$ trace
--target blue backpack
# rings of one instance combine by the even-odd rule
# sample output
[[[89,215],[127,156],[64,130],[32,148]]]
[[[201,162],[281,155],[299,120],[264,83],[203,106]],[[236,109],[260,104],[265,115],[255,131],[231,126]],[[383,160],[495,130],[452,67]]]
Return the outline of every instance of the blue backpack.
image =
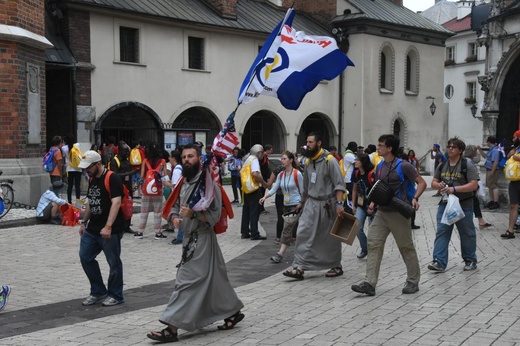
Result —
[[[502,170],[504,169],[506,164],[507,158],[503,151],[504,150],[499,150],[499,160],[497,169]]]
[[[45,172],[49,173],[53,171],[55,168],[57,164],[58,163],[53,162],[54,153],[57,152],[58,149],[53,150],[52,148],[44,155],[43,160],[42,166]]]
[[[412,200],[415,195],[416,191],[415,182],[406,179],[404,175],[403,170],[401,164],[403,160],[399,158],[396,161],[396,172],[400,179],[401,183],[396,194],[398,198],[402,199],[402,191],[405,191],[408,203],[412,203]],[[381,169],[384,162],[382,159],[377,166],[376,172],[378,179],[380,179]]]

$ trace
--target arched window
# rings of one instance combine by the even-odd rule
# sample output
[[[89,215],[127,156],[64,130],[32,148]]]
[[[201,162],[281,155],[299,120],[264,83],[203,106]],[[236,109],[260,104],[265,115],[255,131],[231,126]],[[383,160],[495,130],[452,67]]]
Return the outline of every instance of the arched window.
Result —
[[[381,93],[392,93],[394,90],[394,68],[395,56],[393,48],[389,42],[385,42],[382,47],[380,52],[379,71],[379,89]]]
[[[411,47],[408,51],[406,58],[406,65],[405,72],[406,70],[405,81],[405,93],[408,95],[417,95],[419,92],[419,56],[417,51],[415,47]]]

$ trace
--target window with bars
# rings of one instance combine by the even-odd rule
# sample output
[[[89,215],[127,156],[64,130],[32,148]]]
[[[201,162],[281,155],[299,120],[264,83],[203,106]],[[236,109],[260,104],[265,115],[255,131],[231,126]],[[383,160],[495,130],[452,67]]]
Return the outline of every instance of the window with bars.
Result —
[[[204,49],[204,38],[189,36],[188,39],[188,66],[190,69],[205,70]]]
[[[121,26],[119,29],[120,53],[120,61],[122,62],[139,63],[139,29]]]

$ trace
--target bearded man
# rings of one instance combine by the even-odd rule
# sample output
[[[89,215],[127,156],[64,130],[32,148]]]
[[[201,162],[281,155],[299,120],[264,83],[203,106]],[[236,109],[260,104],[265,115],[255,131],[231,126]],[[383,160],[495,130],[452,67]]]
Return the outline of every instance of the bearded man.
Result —
[[[147,334],[148,338],[161,342],[173,342],[178,340],[178,329],[193,331],[211,324],[220,319],[224,319],[224,324],[217,327],[221,330],[231,329],[245,317],[240,310],[244,305],[238,298],[228,279],[226,265],[216,238],[213,227],[220,219],[222,204],[222,197],[220,189],[213,180],[205,189],[214,189],[215,196],[208,209],[201,211],[193,211],[189,206],[192,194],[202,173],[201,168],[202,158],[199,147],[191,143],[183,147],[182,156],[182,174],[184,178],[178,199],[174,203],[170,213],[173,218],[175,229],[180,227],[184,230],[182,259],[176,277],[174,289],[169,302],[159,321],[168,326],[160,331],[153,331]]]
[[[343,274],[341,263],[341,243],[330,235],[330,231],[337,216],[343,214],[343,202],[342,197],[345,191],[343,179],[338,162],[330,153],[322,148],[322,138],[318,133],[313,132],[308,135],[304,154],[307,158],[303,175],[304,176],[302,202],[295,207],[299,210],[303,208],[302,216],[299,221],[293,262],[292,267],[283,273],[283,275],[300,280],[304,278],[303,274],[305,270],[320,270],[332,268],[326,273],[326,277],[335,277]]]

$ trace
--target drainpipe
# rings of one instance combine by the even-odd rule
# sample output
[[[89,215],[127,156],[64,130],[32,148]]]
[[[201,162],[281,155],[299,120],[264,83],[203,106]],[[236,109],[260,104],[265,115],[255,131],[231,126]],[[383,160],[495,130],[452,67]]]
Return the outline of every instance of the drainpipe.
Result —
[[[344,107],[343,102],[344,75],[344,71],[343,70],[340,74],[339,79],[339,90],[338,111],[338,144],[337,148],[339,153],[343,153],[344,150],[342,146],[343,118]]]

